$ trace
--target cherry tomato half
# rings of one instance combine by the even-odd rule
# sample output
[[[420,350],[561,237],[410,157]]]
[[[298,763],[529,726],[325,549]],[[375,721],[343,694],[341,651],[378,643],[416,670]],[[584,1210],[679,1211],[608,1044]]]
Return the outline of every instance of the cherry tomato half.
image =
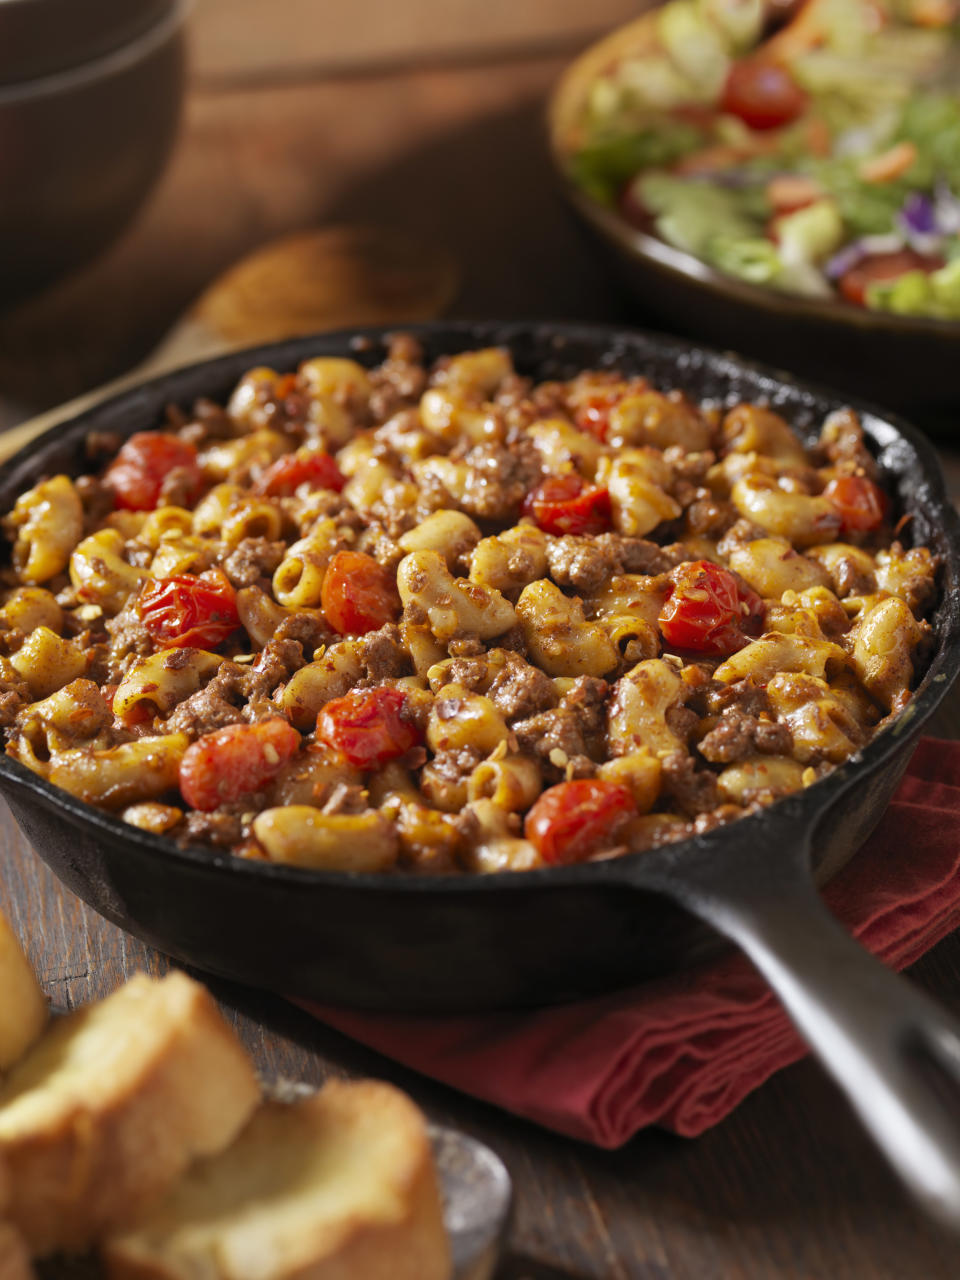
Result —
[[[822,494],[837,510],[842,520],[842,532],[865,532],[877,529],[884,521],[889,505],[889,499],[882,489],[866,477],[858,476],[838,476],[829,482]]]
[[[659,615],[659,626],[666,643],[673,648],[724,656],[743,648],[750,641],[746,632],[757,632],[764,616],[764,606],[759,596],[727,570],[708,561],[683,562],[671,572],[672,587]]]
[[[255,723],[230,725],[201,737],[186,750],[180,766],[179,783],[184,799],[193,808],[207,812],[265,787],[299,748],[300,736],[283,718],[276,717]]]
[[[167,476],[175,469],[182,472],[186,481],[186,501],[191,504],[200,494],[204,480],[197,460],[197,451],[192,445],[171,434],[155,432],[135,433],[128,439],[104,474],[104,484],[112,490],[118,507],[143,511],[156,509]]]
[[[582,478],[574,472],[546,478],[527,495],[523,505],[523,514],[532,517],[543,531],[558,536],[599,534],[611,528],[611,509],[608,489],[586,486]]]
[[[302,450],[280,457],[260,476],[253,488],[255,493],[277,497],[290,497],[302,484],[308,484],[311,489],[327,489],[340,492],[346,481],[332,456],[323,450]]]
[[[528,812],[524,826],[525,837],[534,845],[544,862],[554,865],[583,861],[602,848],[615,844],[617,834],[627,820],[636,815],[636,805],[630,790],[621,784],[597,779],[579,779],[558,784],[545,791]]]
[[[391,686],[373,689],[353,692],[328,702],[318,715],[317,734],[320,739],[342,754],[349,763],[360,769],[370,770],[399,757],[422,742],[421,732],[404,715],[406,695]]]
[[[728,75],[719,107],[723,112],[737,117],[755,131],[777,128],[792,122],[802,114],[807,104],[807,96],[790,74],[783,66],[757,59],[745,59],[733,64]]]
[[[575,421],[578,428],[602,441],[606,440],[609,429],[609,416],[611,411],[623,397],[622,389],[611,389],[605,392],[597,392],[582,402],[576,410]]]
[[[895,252],[873,255],[864,259],[845,273],[838,282],[839,291],[846,300],[860,306],[865,306],[867,289],[873,283],[895,280],[908,272],[919,270],[929,273],[937,270],[944,265],[944,258],[921,254],[907,247]]]
[[[379,628],[395,619],[401,605],[394,575],[370,556],[360,552],[344,551],[334,554],[327,567],[321,589],[321,605],[329,625],[341,635],[360,635]]]
[[[240,624],[234,588],[221,570],[211,570],[199,577],[187,574],[154,580],[144,587],[137,601],[137,611],[146,629],[160,647],[196,647],[212,649],[228,637]]]

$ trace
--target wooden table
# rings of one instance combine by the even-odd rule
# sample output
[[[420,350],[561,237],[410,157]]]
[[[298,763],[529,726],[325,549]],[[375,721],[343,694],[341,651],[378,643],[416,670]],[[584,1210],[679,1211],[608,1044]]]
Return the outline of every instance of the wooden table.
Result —
[[[562,64],[549,57],[491,65],[232,88],[196,87],[188,106],[183,137],[172,167],[137,225],[109,256],[52,294],[0,319],[0,411],[10,423],[23,406],[41,407],[127,367],[145,352],[194,293],[238,254],[272,235],[319,221],[361,217],[400,224],[437,237],[457,252],[466,272],[458,314],[617,320],[626,310],[612,283],[602,276],[553,196],[540,148],[539,101]],[[372,1073],[390,1078],[409,1090],[432,1117],[478,1135],[501,1152],[516,1180],[517,1208],[503,1279],[682,1280],[951,1280],[958,1274],[956,1243],[919,1218],[821,1071],[809,1061],[778,1074],[722,1124],[695,1143],[647,1132],[617,1153],[603,1153],[557,1137],[415,1076],[323,1028],[276,998],[218,982],[211,984],[262,1069],[314,1082],[331,1075]],[[108,993],[133,970],[163,971],[165,959],[94,915],[60,886],[30,851],[4,808],[0,809],[0,878],[5,905],[58,1009]],[[914,970],[915,978],[960,1013],[960,934],[944,942]],[[941,734],[960,738],[960,696],[934,726]]]

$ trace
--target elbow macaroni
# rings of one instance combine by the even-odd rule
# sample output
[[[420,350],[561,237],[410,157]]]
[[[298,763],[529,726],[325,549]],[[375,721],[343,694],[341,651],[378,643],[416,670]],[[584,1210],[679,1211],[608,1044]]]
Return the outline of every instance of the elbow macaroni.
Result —
[[[762,404],[703,408],[636,377],[601,369],[533,388],[502,347],[461,353],[424,368],[412,340],[398,337],[379,370],[347,358],[306,359],[295,374],[251,368],[219,415],[208,406],[175,432],[185,483],[142,475],[152,506],[109,466],[99,478],[44,477],[18,499],[2,524],[11,548],[0,591],[0,715],[9,754],[53,784],[154,834],[227,846],[241,856],[331,872],[501,873],[557,860],[550,823],[574,833],[561,859],[603,856],[677,839],[803,788],[846,759],[906,705],[922,669],[939,566],[929,548],[896,543],[888,523],[843,515],[833,481],[861,490],[875,474],[852,413],[829,419],[810,453],[781,416]],[[596,836],[585,815],[561,807],[592,788],[628,815]]]
[[[71,480],[62,474],[39,484],[20,497],[5,523],[8,534],[14,533],[13,564],[24,583],[38,584],[53,578],[65,568],[83,531],[83,516],[82,505]]]

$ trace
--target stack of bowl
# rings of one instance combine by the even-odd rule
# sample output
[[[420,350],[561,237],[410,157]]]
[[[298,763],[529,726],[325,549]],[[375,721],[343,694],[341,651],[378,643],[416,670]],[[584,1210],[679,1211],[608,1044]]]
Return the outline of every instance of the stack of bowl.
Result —
[[[0,306],[7,305],[89,260],[116,238],[134,215],[163,168],[175,137],[184,89],[183,1],[173,0],[0,0]]]

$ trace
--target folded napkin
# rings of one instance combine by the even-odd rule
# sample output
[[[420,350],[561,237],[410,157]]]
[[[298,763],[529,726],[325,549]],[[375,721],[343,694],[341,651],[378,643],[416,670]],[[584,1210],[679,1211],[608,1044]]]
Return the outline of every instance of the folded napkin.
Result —
[[[375,1015],[312,1005],[308,1009],[328,1024],[384,1054],[435,1079],[560,1132],[605,1147],[618,1147],[644,1126],[659,1125],[686,1137],[698,1135],[722,1119],[774,1072],[804,1056],[807,1048],[758,974],[741,955],[734,954],[697,972],[663,978],[616,994],[543,1010],[446,1017]],[[823,893],[831,910],[867,948],[896,970],[909,966],[960,923],[960,743],[924,739],[920,744],[880,828]]]

